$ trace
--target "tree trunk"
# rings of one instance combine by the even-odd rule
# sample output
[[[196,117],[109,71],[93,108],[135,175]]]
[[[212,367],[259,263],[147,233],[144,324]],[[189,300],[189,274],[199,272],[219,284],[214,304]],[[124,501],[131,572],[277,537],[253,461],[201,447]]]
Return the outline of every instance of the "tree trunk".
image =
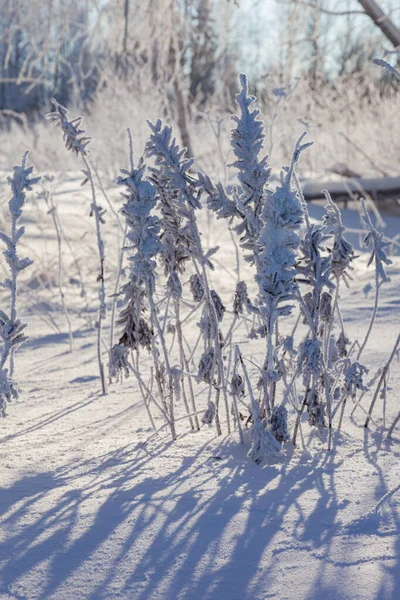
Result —
[[[181,83],[181,68],[178,51],[176,47],[177,41],[173,37],[171,40],[169,52],[169,65],[172,76],[175,95],[177,114],[177,122],[183,146],[187,149],[187,155],[193,158],[193,154],[188,125],[187,109]]]
[[[388,40],[392,43],[395,48],[400,47],[400,30],[386,14],[383,11],[379,5],[375,0],[358,0],[360,5],[361,5],[369,17],[370,17],[377,27],[379,27]]]

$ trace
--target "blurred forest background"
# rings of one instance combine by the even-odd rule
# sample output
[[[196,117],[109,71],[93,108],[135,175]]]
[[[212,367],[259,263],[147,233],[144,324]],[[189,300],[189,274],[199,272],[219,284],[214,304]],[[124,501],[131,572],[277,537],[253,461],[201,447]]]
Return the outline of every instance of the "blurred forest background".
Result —
[[[33,162],[41,169],[69,168],[68,160],[54,136],[49,135],[49,125],[44,118],[53,97],[70,109],[71,115],[84,114],[87,133],[95,138],[92,151],[102,169],[115,176],[117,166],[125,163],[125,128],[130,125],[134,133],[136,149],[140,155],[147,133],[146,119],[160,118],[175,127],[176,134],[203,167],[220,177],[226,177],[225,166],[229,160],[230,114],[236,110],[234,99],[238,86],[238,75],[242,70],[248,74],[252,93],[257,95],[266,125],[268,143],[273,165],[287,162],[295,137],[306,128],[315,144],[303,165],[303,170],[312,175],[340,170],[337,163],[360,175],[398,175],[396,168],[400,151],[400,98],[398,82],[387,72],[372,63],[372,57],[384,58],[396,66],[400,56],[394,49],[400,44],[400,5],[398,0],[360,1],[346,0],[70,0],[0,0],[0,168],[5,168],[27,148],[31,149]],[[371,5],[382,9],[384,16],[371,12]]]

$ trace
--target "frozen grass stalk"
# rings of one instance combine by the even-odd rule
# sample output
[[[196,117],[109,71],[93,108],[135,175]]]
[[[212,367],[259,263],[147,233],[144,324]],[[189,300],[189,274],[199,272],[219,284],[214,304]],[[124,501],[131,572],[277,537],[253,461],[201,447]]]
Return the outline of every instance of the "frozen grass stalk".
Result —
[[[180,234],[186,249],[187,256],[191,259],[196,275],[202,282],[204,289],[204,309],[202,319],[202,325],[206,350],[213,350],[212,371],[208,379],[210,386],[210,392],[214,382],[214,371],[217,371],[217,388],[215,398],[216,413],[215,414],[217,430],[220,435],[218,415],[218,402],[221,389],[225,404],[228,432],[230,434],[230,419],[224,370],[219,333],[219,318],[217,314],[215,304],[211,295],[212,291],[208,279],[207,268],[213,268],[210,258],[217,248],[204,253],[199,232],[195,210],[200,208],[198,182],[188,173],[193,164],[195,159],[185,158],[186,150],[179,147],[172,135],[172,128],[163,126],[160,120],[155,124],[149,123],[152,133],[146,148],[148,157],[155,157],[156,167],[152,170],[160,195],[163,187],[167,186],[169,193],[174,194],[178,217],[182,218]]]
[[[121,289],[125,296],[125,307],[121,313],[119,323],[124,325],[124,330],[119,343],[137,351],[141,345],[151,352],[154,361],[156,381],[164,412],[170,427],[172,438],[176,439],[174,419],[174,374],[170,364],[169,355],[154,299],[156,280],[157,259],[162,247],[160,237],[161,225],[159,217],[151,213],[157,204],[156,189],[151,182],[144,179],[145,166],[141,160],[137,169],[133,168],[132,148],[131,151],[131,170],[121,169],[122,175],[117,179],[117,183],[125,186],[126,191],[123,196],[125,200],[122,210],[128,229],[126,237],[129,249],[134,252],[127,258],[130,265],[130,281]],[[161,347],[161,353],[164,363],[160,361],[160,352],[157,346],[155,332]],[[143,317],[147,309],[150,314],[150,323]],[[167,381],[167,395],[164,390],[164,377]]]
[[[367,267],[374,263],[375,269],[375,294],[373,310],[368,328],[364,340],[360,346],[357,358],[358,362],[367,344],[377,315],[379,304],[380,289],[383,284],[389,282],[390,280],[386,273],[384,265],[389,265],[393,263],[387,256],[385,248],[390,242],[384,241],[383,233],[377,231],[373,225],[366,207],[365,201],[361,199],[363,214],[363,219],[368,231],[364,239],[364,245],[371,248],[371,254]]]
[[[51,178],[45,177],[50,187],[43,187],[43,197],[49,209],[48,213],[51,215],[56,235],[58,256],[58,266],[57,281],[62,307],[67,325],[68,329],[69,347],[71,353],[73,349],[73,336],[71,322],[65,298],[65,295],[63,283],[62,236],[62,229],[58,213],[57,208],[54,202],[54,198],[53,189],[50,188],[51,182]]]
[[[31,265],[32,261],[28,258],[18,258],[18,245],[25,231],[24,226],[18,226],[26,200],[26,192],[31,191],[33,186],[40,181],[40,177],[31,177],[33,167],[27,167],[28,152],[25,152],[20,165],[13,167],[13,175],[7,179],[12,191],[12,195],[8,204],[11,221],[11,230],[10,235],[0,231],[0,240],[7,246],[3,252],[11,275],[0,285],[10,293],[10,306],[9,315],[0,310],[0,334],[3,344],[0,360],[0,416],[6,416],[6,403],[17,398],[19,394],[17,386],[13,380],[14,364],[14,354],[18,347],[28,339],[24,332],[26,324],[20,321],[17,314],[17,307],[18,277],[20,273]]]
[[[95,218],[96,235],[99,261],[99,271],[97,279],[99,283],[98,291],[99,301],[99,306],[97,328],[97,356],[102,389],[102,393],[105,394],[107,390],[101,346],[102,340],[102,323],[106,316],[105,287],[105,255],[101,229],[103,221],[104,210],[97,204],[96,193],[91,168],[89,164],[87,147],[92,138],[84,136],[85,131],[79,128],[83,119],[79,117],[71,121],[68,120],[68,110],[54,99],[52,101],[55,110],[47,115],[47,118],[51,120],[55,126],[60,126],[63,132],[63,137],[67,150],[70,150],[82,159],[85,168],[84,173],[90,184],[91,192],[91,213]]]

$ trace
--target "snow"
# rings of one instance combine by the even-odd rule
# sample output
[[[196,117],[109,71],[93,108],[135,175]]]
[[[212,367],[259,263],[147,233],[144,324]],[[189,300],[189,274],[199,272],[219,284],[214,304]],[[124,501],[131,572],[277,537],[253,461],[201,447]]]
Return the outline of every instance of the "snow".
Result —
[[[68,289],[68,304],[74,328],[74,350],[69,354],[68,334],[56,288],[42,289],[27,285],[21,294],[22,318],[27,321],[30,339],[16,355],[16,376],[22,388],[21,400],[10,404],[7,418],[0,421],[0,600],[209,600],[358,600],[386,600],[400,598],[400,493],[394,493],[375,514],[374,507],[384,494],[398,485],[400,474],[400,426],[389,441],[377,426],[364,429],[365,414],[358,410],[352,419],[346,417],[342,432],[336,432],[332,452],[326,453],[326,441],[304,423],[306,448],[286,446],[286,450],[258,466],[248,459],[249,439],[241,447],[237,432],[217,438],[214,429],[203,425],[200,432],[189,433],[186,421],[177,422],[178,441],[172,443],[167,429],[145,443],[151,434],[145,408],[133,378],[110,386],[108,395],[101,395],[96,356],[96,334],[80,313],[83,303],[78,287]],[[61,185],[55,198],[66,230],[79,244],[78,251],[88,283],[89,316],[94,320],[96,301],[94,224],[87,219],[89,200],[73,175]],[[391,279],[382,290],[382,304],[362,361],[370,367],[370,375],[386,362],[400,329],[400,257],[392,254],[393,264],[386,268]],[[345,325],[350,338],[363,338],[374,301],[367,285],[373,280],[373,271],[366,268],[367,254],[358,258],[351,290],[343,292]],[[51,280],[56,243],[50,222],[33,204],[25,219],[27,249],[36,261],[29,277],[42,273]],[[223,222],[214,220],[204,235],[210,248],[219,243],[216,278],[223,303],[234,276],[235,256]],[[399,411],[400,368],[396,358],[392,368],[386,413],[387,426]],[[357,211],[344,211],[344,224],[355,230],[349,240],[358,246],[361,227]],[[387,235],[400,234],[399,217],[385,217]],[[110,250],[111,224],[106,239],[106,260],[117,262],[116,250]],[[382,426],[382,405],[378,402],[373,418]],[[256,356],[261,342],[253,339],[248,346]],[[311,217],[319,219],[323,210],[313,205]],[[254,293],[256,285],[249,279],[247,283]]]

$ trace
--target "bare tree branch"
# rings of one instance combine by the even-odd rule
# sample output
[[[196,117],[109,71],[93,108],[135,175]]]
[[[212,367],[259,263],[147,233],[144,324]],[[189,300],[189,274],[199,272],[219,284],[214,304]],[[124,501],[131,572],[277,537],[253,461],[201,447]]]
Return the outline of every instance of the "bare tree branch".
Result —
[[[333,16],[344,16],[353,14],[362,15],[368,15],[367,11],[361,10],[356,10],[334,11],[330,10],[323,7],[315,3],[304,0],[283,0],[283,3],[287,4],[291,3],[292,4],[296,4],[304,6],[314,10],[318,10],[322,13]]]
[[[358,0],[359,4],[364,8],[365,12],[369,16],[376,26],[380,28],[382,32],[395,48],[400,47],[400,30],[393,22],[388,15],[387,16],[375,0]]]

